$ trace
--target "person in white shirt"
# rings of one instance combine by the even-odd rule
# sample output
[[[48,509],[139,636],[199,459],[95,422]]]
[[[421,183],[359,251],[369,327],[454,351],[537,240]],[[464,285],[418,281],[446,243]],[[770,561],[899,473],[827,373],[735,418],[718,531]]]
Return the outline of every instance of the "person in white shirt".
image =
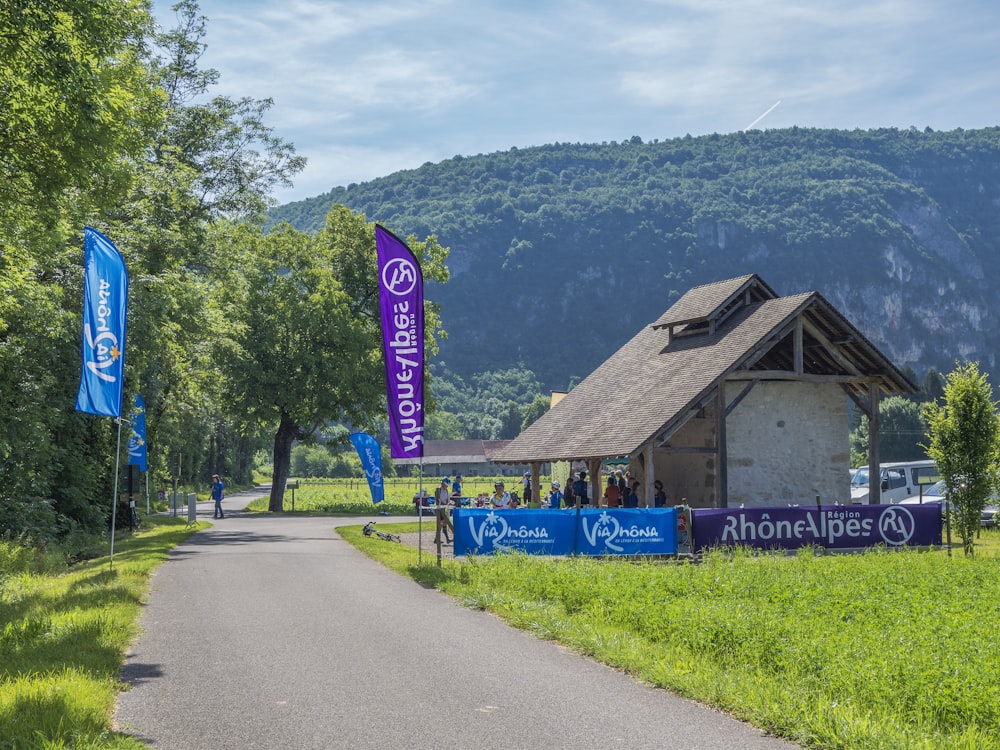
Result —
[[[494,492],[490,497],[490,505],[494,508],[509,508],[511,504],[511,498],[504,488],[504,483],[501,481],[496,481]]]

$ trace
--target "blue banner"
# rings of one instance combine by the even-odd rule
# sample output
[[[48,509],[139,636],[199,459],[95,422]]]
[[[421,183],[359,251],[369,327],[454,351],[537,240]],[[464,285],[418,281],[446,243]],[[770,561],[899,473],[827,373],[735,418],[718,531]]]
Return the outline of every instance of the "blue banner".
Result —
[[[147,472],[146,423],[144,401],[141,395],[137,394],[131,416],[131,432],[128,442],[128,465],[137,465],[142,472]]]
[[[485,555],[509,551],[546,555],[656,555],[677,554],[677,521],[675,508],[615,509],[558,510],[532,509],[499,510],[471,508],[456,508],[453,513],[455,530],[454,549],[456,555],[478,554]]]
[[[85,226],[84,295],[81,377],[75,407],[78,411],[114,417],[121,417],[124,367],[128,275],[123,258],[113,243],[99,232]]]
[[[854,549],[883,545],[893,548],[904,546],[928,546],[941,544],[942,517],[940,504],[919,505],[857,505],[841,506],[726,509],[692,509],[695,549],[739,545],[767,549],[794,549],[804,546],[815,546],[831,549]]]
[[[380,446],[374,437],[366,433],[353,433],[349,436],[356,449],[368,482],[373,502],[377,504],[384,499],[384,487],[381,466],[381,453]]]

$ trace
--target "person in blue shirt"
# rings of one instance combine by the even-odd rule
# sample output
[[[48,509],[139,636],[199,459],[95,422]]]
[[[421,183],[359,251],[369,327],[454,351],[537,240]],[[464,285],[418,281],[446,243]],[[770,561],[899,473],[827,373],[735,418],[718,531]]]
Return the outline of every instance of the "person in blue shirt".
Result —
[[[654,507],[666,507],[666,497],[663,485],[661,481],[657,479],[654,483]]]
[[[212,477],[211,492],[211,497],[214,502],[214,518],[224,518],[224,514],[221,503],[224,498],[224,485],[219,475],[215,473]]]
[[[624,507],[629,508],[638,508],[638,489],[641,483],[637,480],[632,480],[631,484],[626,495],[624,503]]]
[[[462,495],[462,474],[457,474],[451,486],[451,494],[453,498],[460,498]]]
[[[578,478],[574,484],[573,489],[578,504],[583,505],[589,505],[587,478],[587,471],[581,470],[578,475]]]
[[[559,482],[554,479],[551,483],[551,490],[547,498],[545,507],[552,509],[559,509],[562,507],[564,496],[561,491],[561,487]]]

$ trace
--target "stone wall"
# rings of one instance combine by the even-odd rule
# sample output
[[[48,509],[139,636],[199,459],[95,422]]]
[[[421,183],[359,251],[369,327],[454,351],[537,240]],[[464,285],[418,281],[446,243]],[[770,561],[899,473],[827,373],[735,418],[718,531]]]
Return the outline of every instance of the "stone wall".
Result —
[[[748,395],[729,415],[726,425],[728,441],[728,507],[777,506],[791,504],[814,504],[818,495],[823,504],[849,503],[849,431],[846,396],[840,385],[791,382],[768,382],[757,384]],[[727,386],[727,398],[731,400],[745,385],[734,381]]]

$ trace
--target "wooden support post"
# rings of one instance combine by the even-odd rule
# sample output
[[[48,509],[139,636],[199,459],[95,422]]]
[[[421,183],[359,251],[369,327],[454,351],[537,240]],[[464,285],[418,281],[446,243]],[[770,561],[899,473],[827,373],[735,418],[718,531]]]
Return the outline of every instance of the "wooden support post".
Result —
[[[873,380],[869,384],[868,394],[869,444],[869,504],[879,504],[881,499],[881,481],[879,461],[879,446],[880,427],[879,404],[879,390],[877,381]]]
[[[716,407],[716,458],[717,462],[716,475],[716,508],[728,508],[728,459],[726,429],[726,408],[724,383],[720,383],[717,390]]]
[[[793,348],[794,366],[794,371],[798,376],[804,373],[803,358],[803,331],[802,318],[800,315],[796,321],[793,337],[794,344]]]
[[[645,498],[644,507],[654,507],[654,493],[655,471],[653,461],[653,442],[648,442],[643,450],[644,476],[643,480],[644,500]]]
[[[603,493],[601,472],[601,459],[590,458],[587,462],[590,486],[589,487],[590,507],[598,507]]]

